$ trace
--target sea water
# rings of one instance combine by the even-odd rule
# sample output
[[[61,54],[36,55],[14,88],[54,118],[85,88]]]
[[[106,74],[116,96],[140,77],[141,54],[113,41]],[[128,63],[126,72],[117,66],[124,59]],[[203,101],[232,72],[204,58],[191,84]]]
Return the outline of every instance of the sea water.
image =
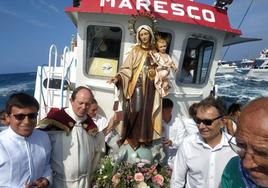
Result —
[[[4,107],[5,109],[5,103],[9,96],[14,93],[17,92],[25,92],[32,95],[34,94],[35,82],[36,77],[36,73],[35,72],[31,72],[29,73],[25,73],[5,74],[0,74],[0,109],[1,111]]]
[[[249,78],[245,75],[237,73],[230,74],[216,74],[216,83],[218,87],[218,96],[222,97],[226,103],[226,106],[228,106],[232,103],[237,102],[244,104],[257,97],[264,96],[268,96],[268,81],[261,78]],[[12,93],[19,92],[25,92],[29,94],[33,95],[34,93],[36,74],[34,71],[29,73],[5,74],[0,74],[0,109],[3,109],[5,107],[5,103],[8,98]]]
[[[268,80],[263,79],[261,78],[257,78],[249,77],[245,74],[241,74],[236,72],[235,73],[227,74],[216,74],[216,78],[215,83],[217,84],[218,88],[218,95],[222,97],[226,103],[227,107],[228,106],[232,103],[237,102],[243,104],[243,105],[256,98],[263,96],[268,96]]]

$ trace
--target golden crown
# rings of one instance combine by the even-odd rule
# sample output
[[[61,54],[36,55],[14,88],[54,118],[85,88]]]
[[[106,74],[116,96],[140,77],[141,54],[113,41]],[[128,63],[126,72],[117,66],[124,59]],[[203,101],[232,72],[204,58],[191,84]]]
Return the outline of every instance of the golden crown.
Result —
[[[157,33],[157,29],[158,23],[156,17],[150,12],[144,12],[138,11],[138,14],[134,15],[132,15],[132,17],[128,22],[128,29],[130,30],[130,34],[133,35],[135,34],[136,36],[136,31],[139,26],[143,24],[137,25],[139,24],[137,24],[139,20],[144,19],[144,18],[149,20],[150,22],[150,26],[154,33],[155,34]]]

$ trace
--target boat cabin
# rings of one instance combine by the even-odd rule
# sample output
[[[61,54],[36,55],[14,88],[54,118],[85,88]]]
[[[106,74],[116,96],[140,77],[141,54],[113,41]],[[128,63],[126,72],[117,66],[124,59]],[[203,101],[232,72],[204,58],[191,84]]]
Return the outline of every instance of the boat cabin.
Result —
[[[41,104],[40,114],[40,118],[43,118],[51,107],[64,107],[69,106],[69,99],[73,88],[82,85],[87,86],[91,88],[98,102],[104,116],[110,118],[113,113],[113,108],[115,86],[106,82],[117,73],[132,47],[135,45],[135,30],[139,26],[145,24],[153,28],[154,32],[159,34],[168,41],[168,53],[172,58],[178,69],[176,72],[172,72],[169,77],[171,83],[168,98],[172,99],[175,105],[174,114],[188,115],[188,109],[191,104],[201,100],[209,95],[213,90],[215,83],[215,76],[220,54],[221,48],[225,45],[233,44],[241,34],[240,30],[232,29],[230,26],[226,8],[212,6],[188,0],[173,1],[169,0],[117,0],[74,0],[73,6],[67,7],[65,10],[77,28],[77,35],[72,38],[72,46],[64,49],[63,55],[59,56],[55,45],[51,45],[49,56],[49,62],[47,66],[41,66],[38,68],[35,92],[35,96]],[[187,64],[191,64],[191,80],[183,78],[183,69]]]

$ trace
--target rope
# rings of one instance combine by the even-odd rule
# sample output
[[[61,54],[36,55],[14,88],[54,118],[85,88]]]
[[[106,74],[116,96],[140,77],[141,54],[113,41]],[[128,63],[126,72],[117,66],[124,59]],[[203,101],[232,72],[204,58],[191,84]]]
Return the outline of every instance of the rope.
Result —
[[[239,30],[245,18],[248,13],[250,8],[252,5],[254,1],[255,0],[251,0],[251,1],[243,17],[238,26],[238,28]],[[230,48],[230,46],[228,46],[225,51],[224,55],[223,55],[222,59],[223,61],[225,57]]]
[[[47,113],[47,112],[48,108],[47,110],[48,105],[46,103],[43,91],[43,83],[42,85],[43,77],[43,70],[45,65],[42,65],[41,68],[40,83],[40,93],[44,104],[45,110],[46,115]]]

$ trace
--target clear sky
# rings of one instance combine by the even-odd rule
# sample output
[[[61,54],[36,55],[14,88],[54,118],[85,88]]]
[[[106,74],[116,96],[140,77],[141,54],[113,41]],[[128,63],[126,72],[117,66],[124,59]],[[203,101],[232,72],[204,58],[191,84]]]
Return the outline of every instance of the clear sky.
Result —
[[[0,19],[1,23],[0,30],[0,39],[1,43],[0,48],[1,65],[0,74],[7,73],[28,72],[32,72],[36,71],[37,65],[47,64],[48,60],[48,53],[50,45],[54,43],[58,49],[58,53],[62,53],[63,49],[65,45],[69,46],[72,34],[76,34],[76,28],[64,11],[64,8],[72,5],[72,0],[0,0]],[[242,33],[246,36],[253,37],[262,38],[262,41],[236,45],[231,47],[225,58],[227,60],[236,60],[244,58],[253,58],[257,56],[261,50],[268,47],[268,13],[267,9],[268,5],[268,0],[254,0],[253,4],[241,26]],[[230,17],[230,21],[233,28],[237,28],[251,0],[234,0],[228,11]],[[214,0],[196,0],[194,1],[213,4]]]

